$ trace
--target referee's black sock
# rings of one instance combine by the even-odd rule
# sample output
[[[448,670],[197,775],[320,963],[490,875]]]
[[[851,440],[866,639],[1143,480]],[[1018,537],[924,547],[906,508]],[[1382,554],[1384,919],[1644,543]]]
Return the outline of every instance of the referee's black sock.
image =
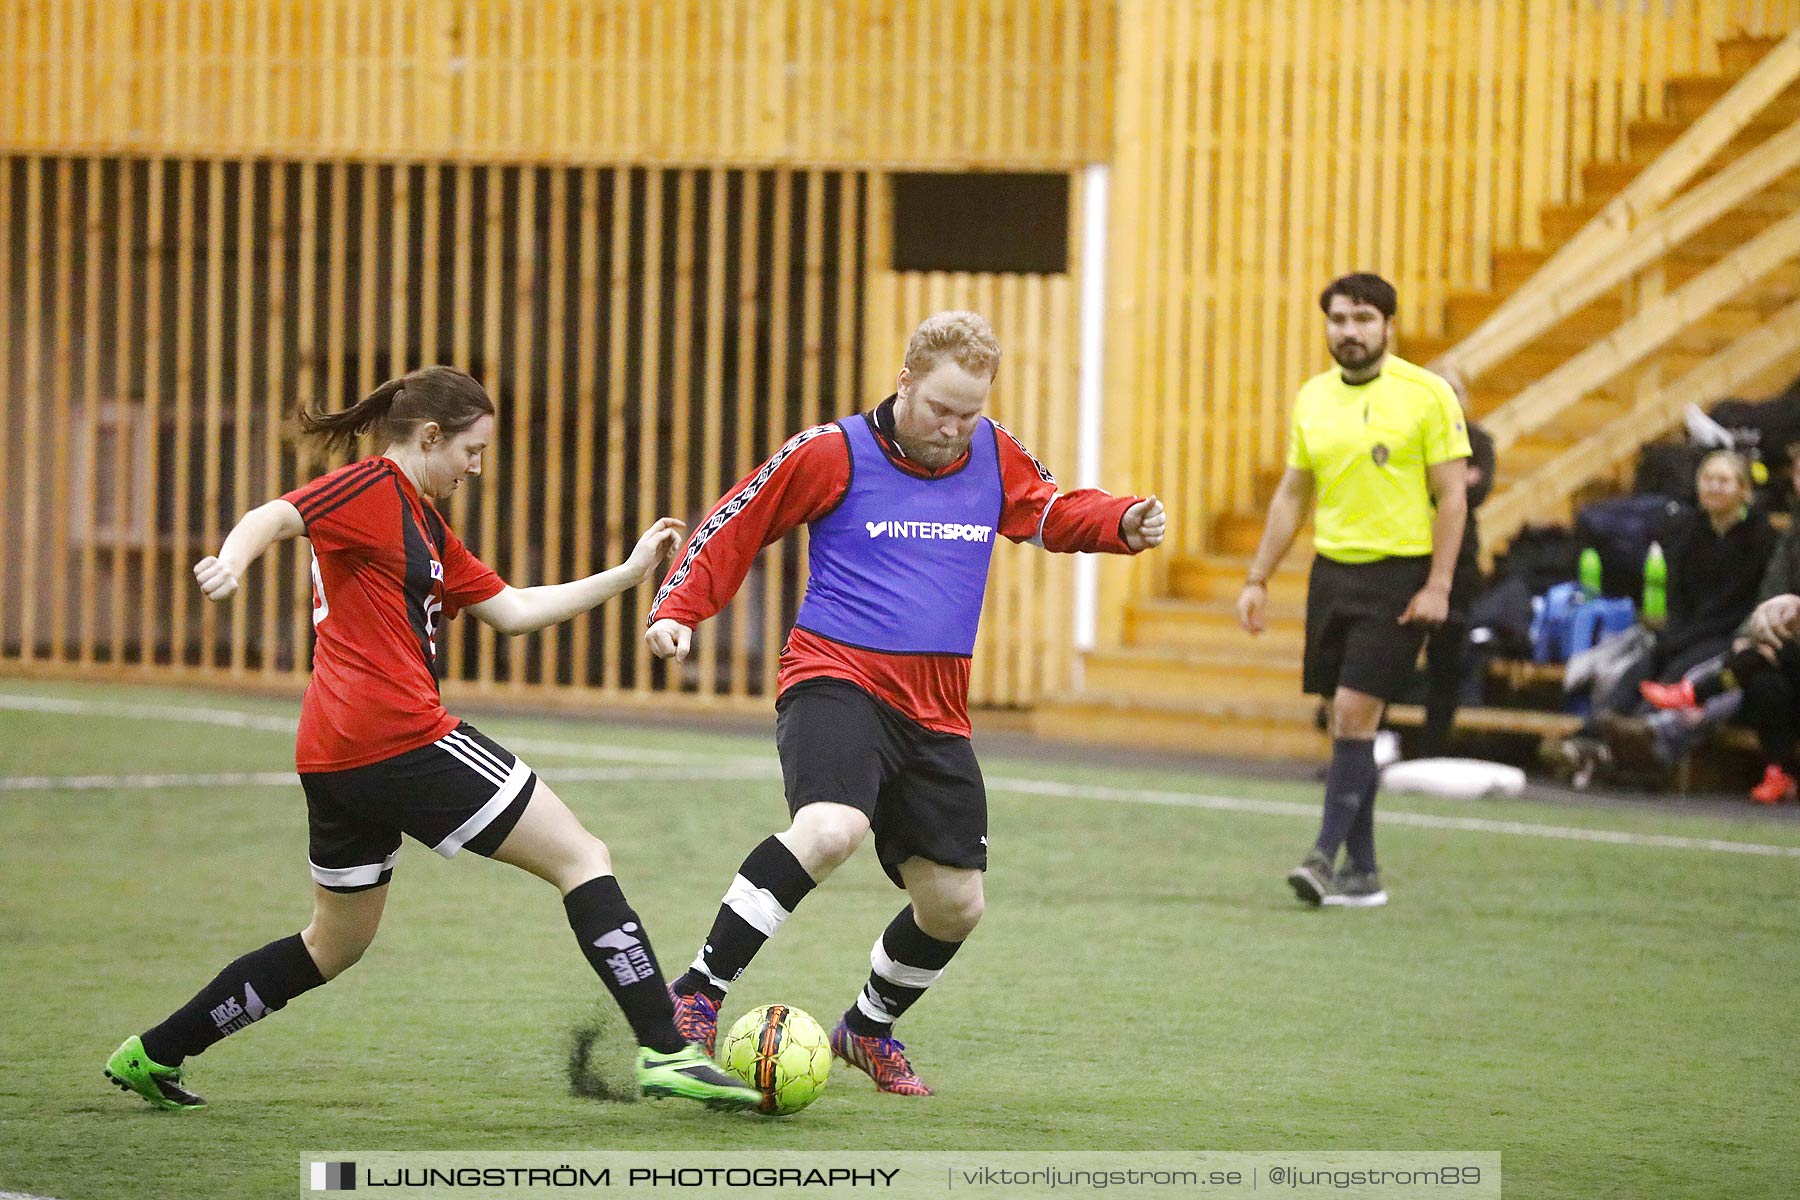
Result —
[[[1326,780],[1322,822],[1316,845],[1318,852],[1328,859],[1334,861],[1363,805],[1363,796],[1372,792],[1378,777],[1371,739],[1335,738]]]
[[[1346,840],[1346,849],[1351,869],[1359,873],[1373,873],[1377,870],[1375,851],[1374,824],[1374,811],[1379,779],[1378,772],[1371,780],[1348,832]]]
[[[672,984],[678,994],[702,993],[717,1004],[767,940],[774,935],[795,908],[816,885],[794,854],[776,836],[769,836],[749,853],[729,887],[707,938],[690,969]]]
[[[306,948],[299,933],[268,944],[235,960],[164,1022],[140,1035],[146,1055],[158,1065],[174,1067],[271,1012],[282,1010],[291,999],[326,982]]]
[[[852,1033],[865,1037],[891,1037],[894,1022],[910,1008],[939,977],[962,943],[938,940],[920,929],[917,924],[910,904],[896,916],[871,949],[871,974],[856,1002],[843,1016]]]
[[[627,1018],[638,1044],[665,1055],[680,1051],[686,1043],[675,1030],[673,1004],[642,923],[628,903],[615,877],[608,874],[583,883],[563,897],[568,920],[589,962]]]

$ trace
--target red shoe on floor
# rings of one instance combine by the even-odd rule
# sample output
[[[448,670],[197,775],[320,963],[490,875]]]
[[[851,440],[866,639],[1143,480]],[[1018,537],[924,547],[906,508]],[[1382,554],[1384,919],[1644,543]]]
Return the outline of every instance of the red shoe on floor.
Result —
[[[1771,805],[1792,802],[1800,795],[1800,784],[1780,767],[1774,764],[1768,764],[1761,782],[1750,790],[1749,798],[1753,803]]]
[[[699,1045],[710,1058],[715,1052],[718,1022],[718,1008],[710,998],[699,992],[685,995],[675,993],[671,987],[670,994],[675,1007],[674,1022],[677,1033],[688,1042]]]
[[[1675,683],[1669,684],[1653,681],[1646,681],[1640,684],[1640,693],[1647,702],[1659,710],[1692,709],[1700,707],[1692,681],[1685,678]]]
[[[890,1037],[883,1038],[863,1037],[852,1032],[841,1018],[830,1036],[830,1045],[835,1056],[868,1074],[882,1092],[914,1096],[930,1096],[934,1093],[916,1074],[905,1056],[903,1044]]]

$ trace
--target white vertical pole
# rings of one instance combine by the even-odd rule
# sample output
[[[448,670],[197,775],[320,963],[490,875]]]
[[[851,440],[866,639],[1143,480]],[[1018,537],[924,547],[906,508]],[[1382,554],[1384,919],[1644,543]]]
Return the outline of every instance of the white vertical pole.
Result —
[[[1090,163],[1084,171],[1082,202],[1083,213],[1078,381],[1078,447],[1076,487],[1085,488],[1100,487],[1103,458],[1102,396],[1105,307],[1108,166]],[[1097,634],[1098,560],[1093,554],[1078,555],[1074,575],[1074,634],[1076,650],[1087,653],[1095,648]]]

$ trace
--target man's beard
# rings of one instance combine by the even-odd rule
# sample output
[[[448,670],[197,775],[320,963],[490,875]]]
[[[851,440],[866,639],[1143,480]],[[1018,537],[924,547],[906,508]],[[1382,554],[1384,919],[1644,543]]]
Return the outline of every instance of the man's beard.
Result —
[[[1385,337],[1376,346],[1366,348],[1355,342],[1342,342],[1330,349],[1331,354],[1339,366],[1347,370],[1359,370],[1374,364],[1387,350],[1387,343]]]
[[[968,445],[966,441],[947,445],[929,442],[921,443],[909,448],[905,447],[908,457],[921,465],[934,469],[949,465],[966,452]]]

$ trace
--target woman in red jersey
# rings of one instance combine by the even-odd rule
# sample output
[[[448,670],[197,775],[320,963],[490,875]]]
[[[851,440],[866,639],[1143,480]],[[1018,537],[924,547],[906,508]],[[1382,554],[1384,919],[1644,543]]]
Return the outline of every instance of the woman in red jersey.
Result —
[[[504,634],[526,634],[578,615],[643,582],[680,539],[682,522],[663,517],[645,532],[624,564],[574,582],[511,588],[464,546],[435,507],[476,474],[496,428],[494,405],[478,381],[451,367],[430,366],[389,382],[347,411],[302,414],[303,434],[346,449],[366,430],[385,451],[331,472],[250,512],[193,572],[204,594],[214,602],[230,598],[251,563],[277,541],[305,535],[312,546],[314,661],[299,724],[296,760],[307,800],[314,912],[307,928],[236,959],[163,1023],[125,1041],[104,1067],[110,1080],[162,1109],[193,1109],[205,1103],[184,1084],[184,1061],[357,963],[376,935],[403,832],[449,858],[462,848],[525,869],[557,887],[582,951],[629,1020],[639,1045],[637,1079],[645,1094],[694,1098],[721,1108],[754,1108],[761,1094],[716,1071],[707,1056],[675,1033],[672,1004],[646,933],[613,877],[609,850],[521,760],[442,707],[435,672],[438,624],[463,610]]]

